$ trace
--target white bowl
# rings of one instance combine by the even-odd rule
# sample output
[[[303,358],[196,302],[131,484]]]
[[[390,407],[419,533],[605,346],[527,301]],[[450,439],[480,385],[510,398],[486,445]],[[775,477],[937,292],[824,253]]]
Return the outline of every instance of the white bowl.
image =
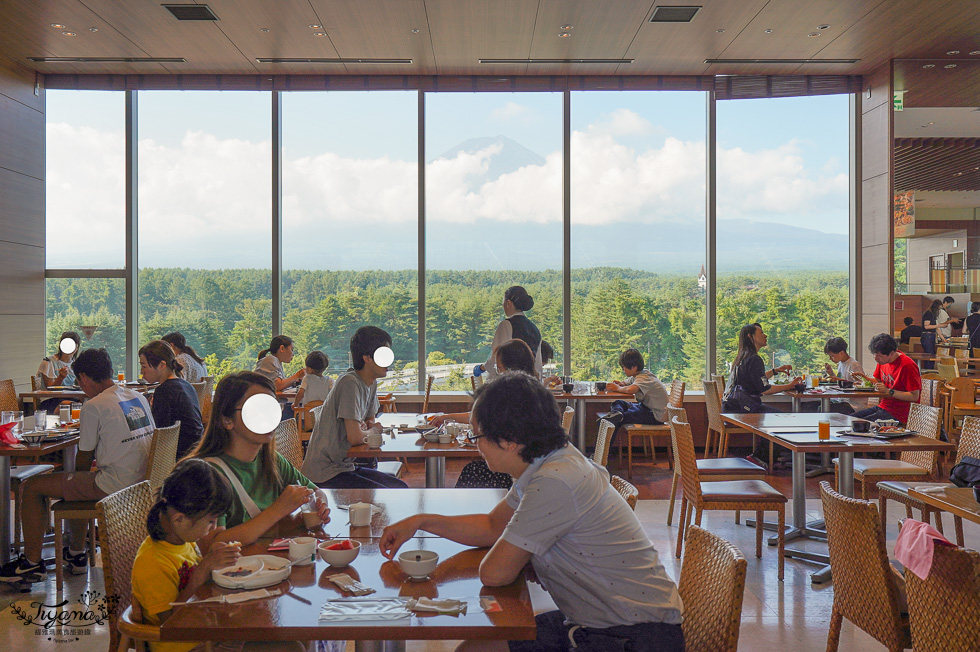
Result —
[[[47,438],[48,434],[47,432],[39,432],[32,431],[28,432],[25,432],[20,435],[21,442],[28,445],[39,445]]]
[[[439,441],[439,434],[434,430],[430,430],[432,431],[427,432],[423,435],[427,442],[434,443]]]
[[[346,539],[334,539],[321,542],[318,546],[318,554],[321,559],[333,567],[343,567],[348,565],[358,556],[361,544],[358,541],[350,540],[354,547],[349,550],[328,550],[327,547],[343,541]]]
[[[432,551],[422,550],[411,550],[400,553],[398,557],[398,562],[403,571],[413,579],[418,580],[426,579],[435,569],[439,562],[439,558],[438,554]]]

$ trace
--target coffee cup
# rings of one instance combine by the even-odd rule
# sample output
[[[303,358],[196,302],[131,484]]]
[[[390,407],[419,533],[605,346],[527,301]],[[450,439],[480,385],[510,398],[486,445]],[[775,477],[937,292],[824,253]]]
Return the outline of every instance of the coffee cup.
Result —
[[[562,386],[564,392],[567,393],[571,393],[574,389],[574,383],[569,382],[565,382]]]
[[[297,537],[290,539],[289,546],[288,556],[291,561],[302,559],[306,560],[297,563],[298,566],[307,565],[314,562],[316,550],[317,540],[312,537]]]
[[[870,432],[871,422],[866,420],[858,419],[854,419],[851,424],[851,428],[853,432],[860,433],[866,433]]]
[[[349,505],[348,510],[351,527],[364,527],[370,525],[372,517],[373,506],[368,503],[359,502]]]
[[[380,433],[376,433],[372,432],[365,437],[363,441],[368,447],[372,449],[376,449],[381,447],[383,442],[383,435]]]
[[[602,392],[606,391],[607,382],[603,381],[596,381],[595,386],[597,391]]]
[[[438,439],[440,444],[448,444],[452,442],[454,435],[447,432],[439,433]]]

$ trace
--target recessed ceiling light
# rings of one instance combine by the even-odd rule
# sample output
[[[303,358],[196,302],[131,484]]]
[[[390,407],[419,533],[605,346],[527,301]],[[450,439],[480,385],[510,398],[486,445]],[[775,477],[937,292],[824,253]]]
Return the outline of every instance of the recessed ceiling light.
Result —
[[[411,33],[416,34],[420,33],[420,30],[417,28],[413,28],[411,31]]]
[[[945,67],[943,68],[949,69],[957,67],[957,64],[947,64],[943,66]]]
[[[260,28],[260,32],[270,32],[270,28]]]
[[[326,35],[325,33],[321,32],[315,32],[313,35],[316,37],[325,37]]]
[[[725,32],[725,29],[717,29],[715,32],[720,34]]]
[[[765,28],[764,33],[768,34],[772,34],[773,32],[773,30],[771,29],[766,29]]]
[[[567,32],[561,32],[563,33],[559,33],[558,36],[560,38],[566,38],[571,36],[571,34]]]
[[[806,35],[809,37],[819,37],[822,35],[818,32],[813,32]]]
[[[311,24],[310,23],[309,28],[314,29],[321,29],[321,25],[317,24]]]
[[[67,31],[61,33],[63,35],[71,37],[76,36],[76,33]]]
[[[960,51],[958,50],[954,50],[950,51],[947,51],[946,54],[949,55],[953,55],[960,54]]]
[[[52,23],[50,26],[57,29],[64,29],[65,27],[66,26],[62,24]]]
[[[926,64],[922,66],[924,70],[925,69],[928,69],[935,68],[935,64]]]
[[[830,25],[828,24],[817,25],[817,29],[824,30],[830,28]]]
[[[99,28],[94,27],[92,27],[88,30],[93,33],[100,31],[97,29]]]
[[[969,54],[974,56],[979,55],[980,55],[980,50],[977,50],[969,52]]]
[[[570,30],[574,29],[574,26],[572,25],[562,25],[560,29],[567,31]]]

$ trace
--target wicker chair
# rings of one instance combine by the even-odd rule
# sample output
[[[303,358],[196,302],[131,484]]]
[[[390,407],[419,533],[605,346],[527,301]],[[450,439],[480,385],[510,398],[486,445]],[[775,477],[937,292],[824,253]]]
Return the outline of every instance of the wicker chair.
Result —
[[[561,425],[566,434],[570,434],[570,429],[572,425],[575,413],[575,409],[571,407],[566,407],[562,415]]]
[[[172,471],[176,464],[177,449],[181,422],[177,421],[169,427],[155,429],[147,462],[147,479],[150,485],[151,492],[161,487],[165,479]]]
[[[715,457],[726,457],[730,434],[734,433],[738,434],[751,432],[747,430],[727,425],[722,418],[722,394],[724,387],[717,380],[704,380],[704,392],[708,423],[708,427],[705,445],[705,458],[710,457],[712,432],[717,433],[718,437],[718,445]],[[773,449],[770,445],[770,469],[772,465]]]
[[[604,468],[607,466],[611,441],[616,429],[615,425],[604,419],[600,420],[594,452],[591,459]]]
[[[936,464],[937,451],[902,451],[899,460],[877,459],[853,459],[854,480],[861,484],[861,499],[868,500],[868,484],[886,481],[928,481],[932,475]],[[909,417],[907,427],[918,432],[922,436],[938,440],[940,424],[940,412],[939,408],[913,403],[910,407]],[[839,461],[835,457],[835,485],[839,486]]]
[[[12,379],[4,379],[0,381],[0,411],[15,411],[20,409],[17,395],[14,383]]]
[[[632,479],[633,453],[633,438],[643,439],[644,447],[649,443],[654,463],[656,462],[655,437],[660,436],[670,437],[670,429],[669,424],[627,424],[623,426],[626,435],[628,479]],[[671,384],[667,405],[675,407],[683,407],[686,383],[675,379]],[[672,449],[668,446],[668,455],[670,466],[674,467]]]
[[[195,383],[190,383],[196,392],[199,403],[200,413],[201,411],[202,422],[206,429],[209,422],[211,413],[213,388],[212,383],[206,380],[211,377],[204,377],[201,382]]]
[[[47,388],[42,374],[38,373],[38,374],[32,376],[31,379],[32,391],[42,391]]]
[[[296,420],[300,436],[303,441],[308,441],[309,435],[315,426],[316,414],[319,412],[315,408],[322,406],[323,402],[318,400],[305,403],[302,406],[293,408],[295,421]]]
[[[765,470],[759,466],[743,458],[714,458],[695,460],[702,482],[730,481],[741,480],[758,480],[765,481],[766,477]],[[667,524],[671,526],[676,496],[676,490],[682,473],[680,465],[675,463],[673,473],[667,520]],[[669,422],[672,423],[675,416],[682,422],[688,423],[686,409],[668,406],[667,410]],[[677,450],[676,436],[672,427],[671,432],[671,443],[673,450],[674,460],[678,459]],[[736,510],[735,522],[740,524],[740,511]]]
[[[915,652],[946,652],[978,649],[980,640],[980,552],[938,545],[934,549],[932,566],[927,579],[923,580],[909,572],[906,576],[912,644]]]
[[[99,536],[102,550],[106,596],[117,596],[116,614],[121,613],[130,606],[132,599],[131,574],[135,556],[146,535],[146,516],[152,504],[151,483],[144,481],[108,496],[96,504],[97,517],[101,524]],[[110,652],[120,648],[120,633],[116,617],[110,619]],[[138,651],[141,647],[133,641],[125,641],[127,650],[132,643]],[[159,641],[158,628],[152,627],[156,632]]]
[[[424,414],[429,411],[429,395],[432,394],[432,384],[436,378],[435,376],[429,376],[425,383],[425,398],[422,402],[422,409],[421,413]]]
[[[637,488],[626,480],[616,475],[610,475],[610,482],[614,488],[627,502],[631,509],[635,510],[636,505],[638,498],[638,492]]]
[[[899,481],[883,481],[878,483],[879,506],[881,517],[882,532],[886,530],[887,516],[887,500],[894,500],[905,505],[907,517],[913,517],[912,509],[918,509],[922,515],[922,520],[929,523],[931,514],[935,515],[936,527],[943,534],[942,511],[923,502],[909,496],[909,488],[922,483],[911,484]],[[956,453],[955,462],[959,462],[966,456],[980,458],[980,417],[968,417],[964,419],[963,426]],[[962,518],[954,514],[953,518],[957,544],[963,547],[964,541]]]
[[[299,428],[295,419],[287,419],[280,422],[275,431],[275,450],[284,456],[294,467],[298,468],[302,467],[304,455],[302,443],[299,433]]]
[[[834,578],[834,597],[826,651],[833,652],[838,649],[842,623],[845,618],[883,644],[892,652],[899,652],[911,646],[907,620],[901,616],[900,577],[890,566],[876,508],[873,503],[846,497],[832,490],[827,482],[821,482],[821,495],[828,539],[829,556]]]
[[[785,496],[765,482],[757,480],[747,480],[701,483],[690,426],[675,416],[672,421],[682,472],[683,493],[675,556],[680,558],[683,540],[692,511],[695,515],[695,524],[700,525],[703,510],[737,511],[735,510],[756,511],[756,557],[762,556],[763,523],[764,512],[775,511],[777,515],[778,559],[778,579],[782,582],[784,575],[785,508],[787,500]]]
[[[747,568],[747,561],[739,550],[729,542],[695,525],[690,525],[688,535],[688,544],[683,561],[678,589],[685,608],[682,626],[686,649],[702,652],[733,652],[737,649]]]

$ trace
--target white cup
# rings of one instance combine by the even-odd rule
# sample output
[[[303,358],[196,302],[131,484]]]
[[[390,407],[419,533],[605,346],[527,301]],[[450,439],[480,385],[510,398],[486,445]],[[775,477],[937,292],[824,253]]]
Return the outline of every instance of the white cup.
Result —
[[[71,411],[70,406],[66,405],[62,405],[59,409],[59,420],[61,424],[65,424],[71,422]]]
[[[454,439],[454,435],[447,432],[439,433],[439,442],[442,444],[449,444]]]
[[[369,526],[371,522],[373,509],[371,504],[367,503],[360,502],[349,505],[349,516],[351,527],[360,527]]]
[[[297,537],[290,539],[288,555],[290,560],[304,559],[306,560],[295,564],[299,566],[314,563],[317,540],[312,537]]]
[[[369,448],[373,449],[377,449],[381,447],[383,442],[383,435],[380,433],[370,433],[365,437],[363,441],[367,444]]]

